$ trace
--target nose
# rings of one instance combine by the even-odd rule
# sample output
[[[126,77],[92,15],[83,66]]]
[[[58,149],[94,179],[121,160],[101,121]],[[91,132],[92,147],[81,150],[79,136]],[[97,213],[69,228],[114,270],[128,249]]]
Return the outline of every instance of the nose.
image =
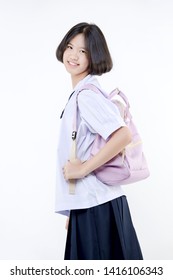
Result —
[[[73,50],[73,52],[71,54],[71,59],[76,60],[78,60],[79,56],[78,58],[78,54],[77,50]]]

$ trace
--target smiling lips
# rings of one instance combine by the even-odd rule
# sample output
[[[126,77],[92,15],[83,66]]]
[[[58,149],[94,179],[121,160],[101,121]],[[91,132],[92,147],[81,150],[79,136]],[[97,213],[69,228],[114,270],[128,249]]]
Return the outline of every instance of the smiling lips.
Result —
[[[72,66],[78,66],[80,64],[70,61],[68,61],[68,64]]]

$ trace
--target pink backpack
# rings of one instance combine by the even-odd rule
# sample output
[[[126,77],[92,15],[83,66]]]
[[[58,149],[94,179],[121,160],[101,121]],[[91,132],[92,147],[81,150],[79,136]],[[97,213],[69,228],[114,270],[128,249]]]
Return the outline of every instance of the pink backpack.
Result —
[[[146,178],[150,175],[146,159],[143,152],[142,145],[142,141],[140,136],[133,121],[132,116],[129,110],[130,106],[127,97],[122,92],[117,89],[115,89],[108,95],[105,96],[116,104],[125,123],[130,130],[132,134],[132,142],[128,145],[125,148],[122,152],[117,155],[111,160],[99,168],[94,171],[97,178],[104,183],[108,185],[123,185],[137,182]],[[105,140],[98,134],[97,134],[92,147],[91,152],[91,156],[94,156],[105,144]],[[95,86],[91,84],[88,84],[81,88],[78,94],[85,89],[89,89],[93,91],[97,94],[101,94],[105,95],[100,89]],[[117,99],[112,99],[117,96],[119,96],[123,99],[124,103],[121,102]],[[77,113],[77,107],[76,110]]]

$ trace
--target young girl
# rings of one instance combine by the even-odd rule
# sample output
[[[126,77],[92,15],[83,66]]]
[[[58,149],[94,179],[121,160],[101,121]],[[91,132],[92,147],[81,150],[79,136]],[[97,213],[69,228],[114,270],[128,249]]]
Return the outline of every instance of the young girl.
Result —
[[[121,186],[108,186],[97,179],[93,171],[98,168],[111,159],[122,150],[125,146],[131,142],[131,135],[119,113],[118,109],[106,98],[101,93],[97,94],[93,91],[88,89],[81,91],[78,97],[77,142],[77,160],[69,162],[72,142],[71,136],[73,129],[74,116],[76,107],[76,99],[79,91],[84,85],[91,84],[101,88],[95,76],[111,71],[113,64],[104,35],[97,25],[83,22],[76,25],[69,30],[57,48],[56,55],[57,59],[62,62],[71,76],[73,91],[65,108],[62,114],[61,127],[59,137],[57,179],[56,208],[56,212],[69,216],[69,221],[64,259],[77,260],[138,260],[142,260],[142,254],[131,218],[126,197],[123,192]],[[90,158],[90,151],[96,134],[100,134],[105,140],[108,140],[106,144],[94,157]],[[75,179],[75,194],[69,194],[69,182]]]

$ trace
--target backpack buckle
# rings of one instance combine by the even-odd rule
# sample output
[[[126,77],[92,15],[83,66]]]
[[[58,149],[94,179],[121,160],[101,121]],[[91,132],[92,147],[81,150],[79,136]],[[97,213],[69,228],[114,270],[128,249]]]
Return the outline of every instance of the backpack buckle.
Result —
[[[76,139],[77,131],[73,131],[72,134],[72,140],[75,140]]]

